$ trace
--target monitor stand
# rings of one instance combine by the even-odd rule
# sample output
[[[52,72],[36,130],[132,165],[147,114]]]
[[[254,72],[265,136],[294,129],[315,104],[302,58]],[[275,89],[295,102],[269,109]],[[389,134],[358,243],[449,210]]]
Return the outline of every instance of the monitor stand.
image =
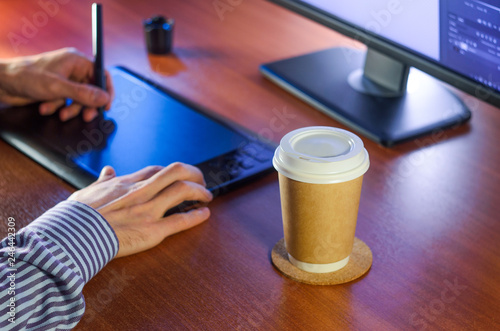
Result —
[[[385,146],[390,146],[396,143],[462,123],[470,119],[471,114],[461,100],[434,78],[414,68],[409,67],[391,58],[371,49],[366,52],[345,48],[334,48],[262,65],[259,69],[264,76],[321,111],[369,138]]]

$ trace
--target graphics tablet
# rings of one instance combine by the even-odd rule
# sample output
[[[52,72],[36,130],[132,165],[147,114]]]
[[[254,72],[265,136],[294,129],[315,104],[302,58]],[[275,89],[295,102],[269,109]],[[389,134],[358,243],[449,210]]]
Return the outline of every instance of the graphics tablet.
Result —
[[[85,123],[79,116],[63,124],[56,115],[47,117],[38,115],[36,106],[0,110],[0,135],[6,141],[77,188],[85,187],[96,179],[103,166],[110,165],[114,167],[118,175],[128,174],[149,165],[166,165],[178,161],[198,166],[204,174],[208,187],[215,195],[232,188],[262,174],[272,170],[272,158],[276,145],[186,99],[123,67],[114,67],[110,69],[116,94],[111,110],[89,123]]]

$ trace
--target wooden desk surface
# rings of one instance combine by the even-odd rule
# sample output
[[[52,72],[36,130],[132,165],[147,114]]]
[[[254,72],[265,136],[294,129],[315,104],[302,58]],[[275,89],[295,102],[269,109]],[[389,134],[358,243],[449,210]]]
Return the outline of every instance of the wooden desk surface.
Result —
[[[365,177],[356,235],[371,247],[374,256],[373,267],[363,279],[341,286],[319,287],[299,284],[284,277],[271,266],[270,251],[282,234],[277,176],[273,174],[217,199],[211,204],[212,216],[208,222],[191,230],[168,238],[156,248],[134,256],[114,260],[84,288],[87,310],[77,330],[250,330],[332,330],[336,329],[379,330],[441,329],[456,330],[500,330],[500,178],[499,171],[500,110],[468,96],[462,96],[474,113],[470,124],[388,149],[363,138],[371,157],[371,168]],[[329,30],[267,2],[246,0],[186,1],[103,1],[105,25],[106,65],[123,64],[277,142],[286,133],[297,128],[312,125],[343,126],[278,88],[258,74],[258,66],[262,63],[333,46],[357,46],[351,41]],[[91,55],[90,1],[0,1],[0,57],[32,54],[72,45]],[[0,212],[2,236],[6,234],[7,217],[14,217],[19,227],[24,226],[44,211],[69,195],[74,189],[5,143],[0,141]],[[176,18],[175,57],[147,57],[142,33],[142,20],[158,13]],[[12,42],[14,34],[23,39],[19,46]]]

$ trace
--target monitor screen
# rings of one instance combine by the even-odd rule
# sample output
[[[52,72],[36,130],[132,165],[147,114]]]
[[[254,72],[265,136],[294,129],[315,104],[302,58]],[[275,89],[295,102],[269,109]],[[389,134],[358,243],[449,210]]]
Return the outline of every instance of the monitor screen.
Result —
[[[490,104],[500,107],[500,2],[488,0],[424,0],[420,1],[404,0],[361,0],[341,1],[319,0],[270,0],[335,30],[366,45],[368,51],[361,53],[343,48],[331,49],[264,64],[260,68],[264,76],[326,114],[349,126],[360,133],[384,145],[390,145],[438,130],[467,122],[471,114],[461,99],[457,98],[442,82],[450,84]]]
[[[396,0],[354,0],[348,1],[304,0],[302,2],[320,10],[359,29],[380,37],[387,41],[403,47],[417,54],[478,82],[496,91],[500,91],[500,5],[499,1],[449,0],[426,0],[422,1]]]

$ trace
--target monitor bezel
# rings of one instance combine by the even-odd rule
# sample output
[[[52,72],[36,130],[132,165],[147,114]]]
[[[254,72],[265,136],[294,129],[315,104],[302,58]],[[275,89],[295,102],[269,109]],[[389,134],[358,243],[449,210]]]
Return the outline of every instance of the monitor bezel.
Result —
[[[362,43],[368,47],[383,53],[398,61],[427,73],[435,78],[469,94],[473,97],[497,107],[500,107],[500,93],[490,88],[485,85],[442,65],[437,62],[403,46],[375,34],[373,32],[367,31],[332,14],[324,11],[306,3],[296,0],[267,0],[295,12],[316,22],[332,29],[346,36]]]

